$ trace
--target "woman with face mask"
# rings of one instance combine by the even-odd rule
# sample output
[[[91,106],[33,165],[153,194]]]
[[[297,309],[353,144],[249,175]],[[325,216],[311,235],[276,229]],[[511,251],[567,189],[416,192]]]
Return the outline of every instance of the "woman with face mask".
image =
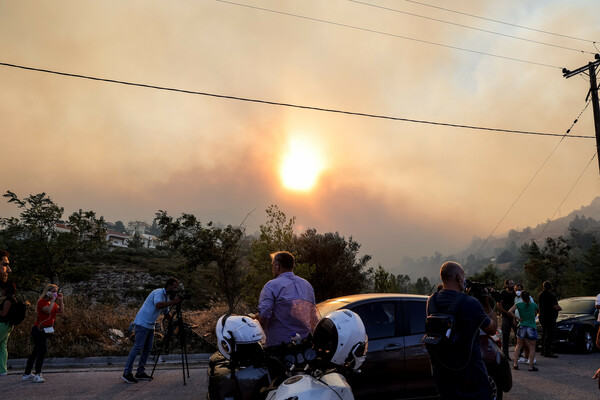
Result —
[[[42,377],[41,371],[47,349],[47,339],[54,331],[53,327],[56,315],[64,313],[64,308],[63,295],[58,292],[58,287],[53,284],[48,284],[45,288],[37,304],[37,319],[32,328],[31,334],[33,339],[34,345],[32,352],[27,361],[25,372],[22,378],[23,381],[32,381],[38,383],[42,383],[46,380]],[[31,373],[35,362],[35,375]]]

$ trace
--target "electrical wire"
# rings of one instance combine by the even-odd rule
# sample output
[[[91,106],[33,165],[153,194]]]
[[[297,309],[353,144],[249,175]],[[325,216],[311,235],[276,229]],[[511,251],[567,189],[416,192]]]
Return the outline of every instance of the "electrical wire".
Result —
[[[520,40],[541,45],[573,51],[586,54],[594,55],[596,53],[564,46],[529,39],[517,36],[502,33],[479,28],[444,20],[408,12],[392,8],[390,8],[378,5],[355,0],[347,0],[351,2],[371,7],[403,14],[417,17],[447,24],[473,30],[506,37]]]
[[[428,4],[412,0],[404,0],[408,2],[449,12],[481,19],[497,23],[515,27],[532,31],[547,34],[570,39],[591,43],[595,45],[597,42],[592,40],[579,38],[571,36],[537,29],[502,21],[484,17],[459,11],[441,7]]]
[[[510,57],[454,46],[405,36],[359,27],[352,25],[340,23],[322,19],[309,17],[301,15],[260,7],[224,0],[216,0],[216,1],[227,4],[242,7],[273,13],[299,18],[312,21],[324,23],[336,26],[348,28],[371,33],[413,41],[446,48],[468,52],[481,55],[513,61],[562,70],[563,68],[558,66]]]
[[[0,66],[4,66],[14,68],[57,75],[131,86],[190,94],[233,100],[286,107],[356,116],[363,117],[390,120],[440,126],[506,133],[543,136],[562,137],[564,134],[526,131],[486,127],[421,120],[358,112],[347,111],[335,109],[301,105],[271,101],[234,96],[188,90],[145,84],[96,77],[78,74],[68,73],[45,69],[36,68],[0,62]],[[568,138],[595,139],[595,136],[578,136],[572,135]]]
[[[539,240],[542,236],[551,222],[553,221],[554,217],[558,212],[564,203],[571,193],[574,188],[577,184],[587,169],[591,164],[597,154],[595,152],[594,154],[583,170],[562,201],[550,219],[544,227],[542,231],[538,237],[537,237],[536,241],[540,241]]]
[[[488,236],[482,244],[474,256],[477,257],[481,251],[490,239],[496,230],[499,226],[504,220],[520,199],[543,168],[546,164],[550,158],[556,151],[560,145],[570,132],[576,123],[578,122],[582,115],[588,107],[591,101],[587,101],[584,107],[563,136],[554,148],[542,163],[529,181],[525,186],[500,220],[494,227]]]

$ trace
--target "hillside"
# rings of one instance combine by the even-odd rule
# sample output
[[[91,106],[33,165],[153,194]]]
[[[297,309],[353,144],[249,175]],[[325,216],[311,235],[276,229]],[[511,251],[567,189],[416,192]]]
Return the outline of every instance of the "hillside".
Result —
[[[520,231],[512,231],[504,236],[490,238],[483,249],[479,253],[480,257],[488,256],[493,258],[496,254],[498,249],[503,249],[510,240],[515,240],[517,246],[535,239],[538,243],[548,237],[557,237],[561,235],[565,236],[568,232],[569,224],[578,216],[600,220],[600,197],[595,197],[590,204],[573,211],[566,216],[553,220],[548,225],[547,221],[539,224],[534,228],[528,227]],[[471,254],[476,254],[479,250],[485,238],[474,238],[468,248],[458,254],[459,257],[465,259]]]

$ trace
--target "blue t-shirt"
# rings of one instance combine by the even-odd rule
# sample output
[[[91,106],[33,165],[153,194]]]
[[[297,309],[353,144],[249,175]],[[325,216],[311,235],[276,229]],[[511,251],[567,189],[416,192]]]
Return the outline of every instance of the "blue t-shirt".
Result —
[[[453,336],[454,346],[440,349],[428,347],[436,384],[442,399],[458,398],[463,399],[486,399],[490,397],[487,371],[482,358],[480,340],[480,328],[485,328],[492,322],[478,300],[465,294],[452,290],[443,290],[429,298],[427,315],[431,314],[429,304],[434,297],[438,313],[446,313],[459,296],[464,296],[462,303],[455,311],[455,336]]]
[[[156,304],[160,302],[165,302],[169,300],[165,288],[156,289],[150,293],[135,317],[134,324],[143,326],[148,329],[154,329],[154,325],[161,312],[168,313],[168,308],[162,309],[156,308]]]

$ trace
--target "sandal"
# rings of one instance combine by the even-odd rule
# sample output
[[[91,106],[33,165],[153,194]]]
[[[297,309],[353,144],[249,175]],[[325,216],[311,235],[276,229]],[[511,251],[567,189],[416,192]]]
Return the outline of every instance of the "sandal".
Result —
[[[529,367],[528,371],[538,371],[538,368],[534,366],[530,368]]]

